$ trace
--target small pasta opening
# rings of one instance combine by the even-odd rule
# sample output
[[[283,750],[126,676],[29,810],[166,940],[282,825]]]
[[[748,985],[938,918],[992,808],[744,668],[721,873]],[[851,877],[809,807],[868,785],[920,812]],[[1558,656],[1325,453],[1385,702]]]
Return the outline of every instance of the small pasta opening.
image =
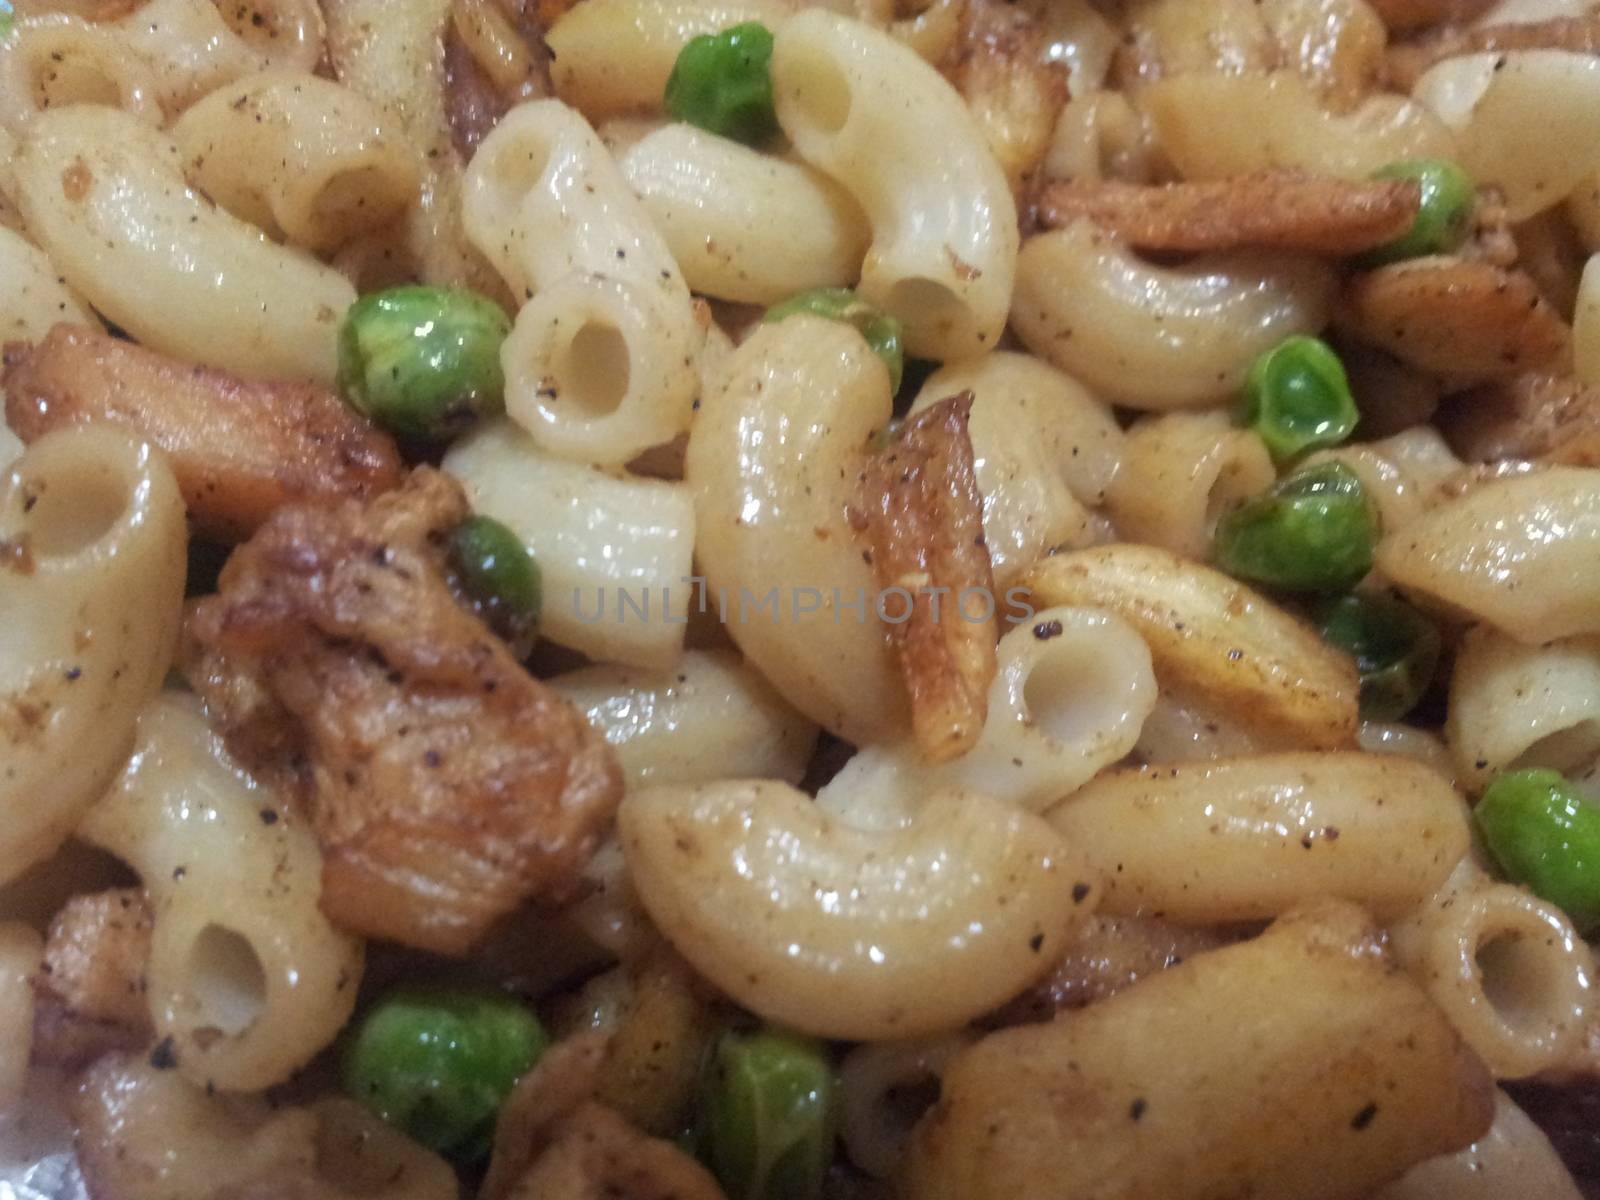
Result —
[[[620,330],[606,322],[590,321],[584,324],[568,344],[559,352],[554,365],[557,393],[556,403],[565,408],[578,410],[589,419],[603,418],[617,411],[628,391],[631,373],[627,342]]]
[[[948,286],[932,279],[913,277],[899,280],[890,290],[884,306],[906,324],[920,330],[942,334],[951,333],[969,323],[970,311],[965,302]]]
[[[336,172],[323,181],[315,193],[309,208],[309,235],[325,246],[338,245],[365,229],[385,224],[400,207],[392,202],[393,192],[388,173],[375,166],[362,166]]]
[[[1546,943],[1555,933],[1534,914],[1510,910],[1500,913],[1500,923],[1485,930],[1473,954],[1484,996],[1498,1019],[1514,1037],[1541,1040],[1549,1039],[1555,1032],[1556,999],[1569,991],[1566,976],[1571,970],[1569,959]]]
[[[845,75],[827,55],[808,47],[792,47],[791,72],[796,84],[791,93],[799,116],[815,133],[831,135],[842,129],[849,117],[853,101],[851,87]]]
[[[250,942],[243,935],[212,923],[203,929],[195,941],[188,960],[190,991],[199,1009],[198,1027],[212,1026],[229,1036],[237,1036],[249,1028],[264,1011],[266,1000],[266,975],[260,960]]]
[[[1585,767],[1600,754],[1600,722],[1584,721],[1566,729],[1560,730],[1534,742],[1515,759],[1507,769],[1542,767],[1567,773]]]
[[[507,142],[489,163],[485,176],[492,180],[498,192],[496,203],[505,208],[505,219],[509,219],[513,209],[527,193],[534,189],[549,164],[551,146],[524,133],[521,137]],[[477,162],[476,157],[473,165],[476,170]]]
[[[107,464],[85,457],[74,457],[22,489],[23,523],[32,555],[41,558],[69,558],[79,555],[107,536],[125,516],[130,502],[128,481]]]
[[[58,49],[48,53],[41,52],[34,64],[32,73],[34,98],[39,109],[85,104],[101,105],[121,108],[123,99],[121,84],[117,74],[94,55],[65,49]]]
[[[1023,697],[1031,723],[1048,738],[1061,743],[1075,743],[1094,736],[1125,720],[1127,682],[1112,657],[1094,652],[1091,633],[1089,648],[1063,644],[1057,650],[1039,655],[1023,684]]]
[[[1263,456],[1260,461],[1254,461],[1242,454],[1224,450],[1224,457],[1215,480],[1207,491],[1204,521],[1204,530],[1207,540],[1214,535],[1218,521],[1271,484],[1273,478]]]

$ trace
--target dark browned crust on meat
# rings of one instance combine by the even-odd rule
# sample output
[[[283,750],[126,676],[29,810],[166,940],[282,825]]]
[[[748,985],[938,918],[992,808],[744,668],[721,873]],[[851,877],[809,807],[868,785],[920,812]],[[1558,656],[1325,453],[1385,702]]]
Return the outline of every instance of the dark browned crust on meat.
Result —
[[[1448,58],[1476,53],[1534,49],[1561,49],[1587,54],[1600,53],[1600,12],[1577,17],[1559,18],[1544,21],[1495,25],[1476,29],[1450,28],[1424,38],[1390,46],[1387,56],[1387,69],[1390,86],[1397,90],[1409,92],[1423,73],[1438,62]]]
[[[1256,247],[1338,256],[1362,253],[1399,237],[1409,229],[1420,206],[1420,188],[1412,181],[1355,181],[1317,177],[1290,170],[1269,170],[1219,181],[1146,185],[1109,181],[1060,181],[1047,184],[1039,194],[1038,213],[1042,225],[1056,229],[1085,216],[1137,248],[1156,251],[1196,252]]]
[[[246,537],[281,506],[295,500],[369,496],[398,486],[404,470],[393,441],[348,407],[332,390],[304,381],[246,379],[218,369],[181,362],[95,330],[62,323],[36,345],[15,342],[5,347],[3,377],[7,422],[24,442],[33,442],[52,430],[76,424],[105,423],[127,428],[165,451],[194,524],[201,533],[226,541]]]
[[[400,490],[370,501],[284,507],[234,555],[221,575],[218,594],[196,603],[188,620],[187,674],[234,750],[246,764],[284,780],[308,812],[323,849],[322,910],[345,929],[449,955],[468,952],[500,917],[528,898],[562,901],[578,890],[580,870],[609,826],[622,791],[619,770],[605,742],[568,703],[530,676],[481,620],[455,601],[442,569],[442,543],[469,510],[460,486],[438,471],[421,467]]]
[[[1600,467],[1600,388],[1587,387],[1571,378],[1529,373],[1516,378],[1478,388],[1454,398],[1440,415],[1439,426],[1457,454],[1469,462],[1491,463],[1512,460],[1585,467]]]
[[[973,394],[964,391],[909,417],[896,440],[865,463],[860,482],[860,511],[851,511],[852,524],[867,535],[876,578],[883,589],[903,589],[882,599],[911,704],[914,734],[925,759],[944,762],[970,750],[980,735],[987,711],[987,691],[996,669],[997,627],[991,565],[983,534],[982,508],[968,426]],[[965,620],[957,605],[970,590],[989,597],[987,621]],[[982,615],[968,602],[969,616]],[[909,618],[896,621],[909,605]]]

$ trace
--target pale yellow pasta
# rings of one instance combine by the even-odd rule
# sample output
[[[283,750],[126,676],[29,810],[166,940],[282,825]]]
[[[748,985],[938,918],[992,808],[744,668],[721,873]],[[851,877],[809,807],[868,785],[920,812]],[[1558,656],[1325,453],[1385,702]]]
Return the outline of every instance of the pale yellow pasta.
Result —
[[[221,206],[275,238],[320,252],[331,251],[360,234],[389,226],[414,201],[422,177],[410,146],[370,99],[319,77],[280,71],[249,75],[216,90],[189,108],[172,128],[189,182]]]
[[[1043,172],[1048,178],[1092,180],[1111,178],[1133,182],[1150,182],[1157,168],[1148,120],[1120,91],[1096,90],[1082,93],[1074,92],[1060,113],[1052,139],[1043,162]]]
[[[1148,765],[1197,762],[1210,759],[1247,756],[1294,748],[1295,741],[1279,732],[1250,726],[1247,716],[1199,695],[1178,696],[1169,690],[1160,694],[1145,721],[1133,753],[1136,760]]]
[[[1284,58],[1282,65],[1291,67],[1323,93],[1330,104],[1340,107],[1352,105],[1371,90],[1385,70],[1384,55],[1388,38],[1384,23],[1367,0],[1264,0],[1260,7],[1261,16]]]
[[[364,958],[361,941],[334,928],[319,909],[321,854],[310,828],[281,795],[249,778],[230,758],[192,697],[170,692],[151,701],[140,716],[135,751],[123,775],[80,825],[80,836],[124,860],[140,874],[154,917],[146,981],[150,1011],[158,1037],[170,1037],[179,1072],[196,1084],[231,1091],[252,1091],[283,1082],[331,1042],[353,1011]]]
[[[1581,768],[1600,755],[1600,637],[1589,636],[1560,640],[1535,646],[1519,643],[1489,628],[1476,627],[1468,631],[1458,648],[1453,667],[1446,732],[1459,775],[1473,791],[1483,788],[1501,771],[1534,766],[1567,771]]]
[[[1455,762],[1445,743],[1436,733],[1398,722],[1362,721],[1357,737],[1360,748],[1369,753],[1390,755],[1412,760],[1428,767],[1457,787],[1461,786],[1456,774]]]
[[[0,924],[0,1118],[15,1113],[23,1098],[33,1038],[34,999],[33,986],[42,958],[42,940],[38,932],[22,922],[7,921]]]
[[[25,548],[23,556],[7,555],[0,574],[0,763],[0,882],[9,881],[56,849],[124,763],[140,706],[155,692],[172,661],[179,628],[185,571],[184,508],[170,470],[157,452],[105,427],[52,433],[35,443],[0,479],[0,542]]]
[[[1462,465],[1432,425],[1419,425],[1381,441],[1349,444],[1307,456],[1305,463],[1340,462],[1358,477],[1378,510],[1382,530],[1390,535],[1404,528],[1436,502],[1439,486]]]
[[[845,1056],[839,1067],[840,1136],[846,1154],[855,1166],[877,1179],[891,1179],[899,1166],[913,1126],[897,1103],[895,1093],[934,1083],[950,1060],[974,1040],[972,1033],[961,1033],[865,1044],[854,1048]]]
[[[17,162],[18,200],[30,231],[70,285],[110,319],[153,348],[184,358],[250,374],[331,380],[335,372],[338,321],[356,295],[344,277],[308,257],[275,245],[245,223],[208,205],[185,185],[175,145],[117,109],[82,106],[45,112],[32,122]]]
[[[845,517],[846,506],[855,502],[859,459],[874,431],[884,427],[892,415],[887,372],[859,334],[847,325],[804,315],[759,327],[732,355],[721,387],[707,393],[691,431],[685,461],[685,480],[696,501],[696,558],[729,633],[748,659],[792,705],[822,726],[856,744],[891,739],[908,726],[903,686],[875,607],[878,584]]]
[[[889,27],[892,34],[929,63],[937,64],[944,61],[960,37],[967,0],[917,0],[918,11],[911,15],[893,21]]]
[[[1595,255],[1588,260],[1582,273],[1573,318],[1573,360],[1574,374],[1579,381],[1590,386],[1600,385],[1600,265],[1600,255]],[[1597,181],[1593,191],[1600,195],[1600,181]],[[1600,250],[1600,242],[1595,242],[1588,248]],[[1600,231],[1600,222],[1595,228]]]
[[[115,35],[106,29],[70,15],[56,14],[19,21],[9,37],[0,42],[0,124],[19,136],[40,111],[80,104],[97,104],[119,108],[155,126],[164,120],[153,74],[139,57],[131,55]]]
[[[780,1024],[830,1038],[873,1040],[952,1030],[1014,995],[1045,970],[1077,917],[1094,911],[1095,878],[1042,819],[980,795],[939,795],[927,801],[907,829],[863,833],[822,815],[807,795],[779,782],[729,780],[715,785],[652,788],[628,795],[619,813],[619,832],[636,889],[658,928],[699,972],[745,1008]]]
[[[1454,139],[1446,125],[1423,104],[1391,93],[1377,93],[1347,113],[1330,113],[1310,83],[1292,70],[1261,75],[1192,74],[1160,81],[1141,92],[1138,104],[1150,115],[1158,145],[1184,179],[1217,179],[1274,167],[1287,167],[1348,178],[1361,178],[1396,160],[1454,156]]]
[[[1422,906],[1390,927],[1391,942],[1400,958],[1497,1078],[1519,1078],[1566,1064],[1575,1054],[1583,1039],[1593,983],[1594,957],[1560,910],[1520,888],[1491,880],[1469,859],[1464,860],[1441,889]]]
[[[1433,67],[1416,84],[1412,92],[1455,130],[1459,162],[1478,183],[1495,185],[1504,193],[1508,219],[1521,221],[1562,202],[1582,180],[1600,168],[1600,58],[1557,50],[1516,50],[1448,58]]]
[[[792,7],[780,0],[586,0],[569,8],[551,27],[546,39],[552,53],[551,78],[555,94],[595,123],[613,116],[660,111],[665,86],[679,52],[690,39],[749,21],[759,21],[773,27]]]
[[[864,296],[903,321],[908,352],[940,360],[968,358],[994,348],[1004,325],[1015,273],[1018,241],[1015,200],[973,117],[949,82],[891,36],[853,20],[811,9],[784,22],[776,32],[771,68],[777,118],[802,159],[838,180],[862,206],[873,231],[858,285]]]
[[[1494,1122],[1488,1132],[1465,1149],[1419,1163],[1398,1180],[1375,1193],[1370,1200],[1581,1200],[1581,1195],[1561,1159],[1539,1127],[1500,1090],[1496,1089]]]
[[[1044,553],[1058,546],[1084,546],[1095,538],[1089,506],[1100,503],[1122,460],[1122,433],[1109,412],[1074,381],[1034,358],[1010,352],[998,352],[940,369],[927,379],[910,410],[915,413],[945,398],[971,391],[973,398],[969,426],[978,486],[983,498],[984,534],[997,588],[1005,589],[1019,572]]]
[[[1258,355],[1292,334],[1315,332],[1327,322],[1335,281],[1327,264],[1297,257],[1246,252],[1203,256],[1180,267],[1160,267],[1143,260],[1088,221],[1077,221],[1063,229],[1033,236],[1021,251],[1012,306],[1013,328],[1030,350],[1112,401],[1137,408],[1158,410],[1209,405],[1236,395],[1250,364]]]
[[[571,701],[614,748],[629,787],[704,782],[731,777],[780,779],[792,784],[800,782],[816,740],[817,728],[788,705],[769,685],[730,650],[690,650],[668,671],[650,671],[600,665],[558,675],[548,681],[552,688]]]
[[[1176,413],[1147,418],[1131,428],[1126,439],[1122,471],[1106,496],[1107,511],[1123,539],[1162,547],[1180,555],[1202,561],[1209,558],[1217,521],[1245,501],[1268,489],[1278,476],[1263,441],[1254,431],[1239,427],[1226,412],[1216,411],[1201,413]]]
[[[1392,581],[1428,601],[1490,623],[1517,640],[1534,643],[1600,630],[1600,470],[1554,468],[1490,480],[1462,496],[1441,504],[1378,544],[1376,566]]]
[[[1148,649],[1133,628],[1120,617],[1094,609],[1058,607],[1040,610],[1002,636],[997,651],[997,672],[988,692],[986,720],[976,746],[962,757],[937,765],[927,764],[913,744],[905,741],[862,749],[817,795],[817,805],[855,828],[881,830],[910,824],[923,798],[939,790],[969,790],[1027,809],[1042,810],[1074,792],[1132,750],[1158,695]]]
[[[1100,87],[1104,84],[1120,39],[1119,30],[1088,0],[1024,0],[1022,7],[1035,17],[1048,44],[1047,60],[1065,65],[1067,70],[1069,95],[1082,95]]]
[[[697,293],[732,301],[770,305],[813,287],[853,285],[859,275],[870,232],[860,208],[836,183],[808,167],[779,159],[684,124],[671,124],[641,138],[619,156],[619,167],[676,260],[690,288]]]
[[[525,103],[504,117],[475,153],[464,181],[463,220],[469,240],[488,258],[523,303],[501,356],[506,378],[506,411],[547,451],[580,461],[617,466],[687,429],[699,384],[697,362],[703,339],[687,286],[670,252],[599,138],[577,111],[554,99]]]
[[[1358,753],[1313,754],[1299,753],[1215,761],[1188,766],[1135,768],[1104,774],[1050,811],[1049,820],[1105,875],[1103,910],[1115,914],[1157,913],[1179,923],[1206,924],[1270,918],[1317,896],[1330,895],[1357,902],[1380,919],[1401,915],[1425,901],[1444,881],[1469,848],[1466,808],[1448,782],[1428,768],[1402,759]]]
[[[504,522],[524,541],[540,567],[546,599],[539,625],[543,634],[598,661],[666,669],[681,655],[689,607],[698,597],[691,579],[696,517],[689,489],[679,483],[617,476],[544,454],[518,427],[507,421],[490,422],[454,445],[441,465],[462,482],[475,510]]]
[[[1200,6],[1186,0],[1138,0],[1127,7],[1125,37],[1151,69],[1163,76],[1218,72],[1227,74],[1258,73],[1270,68],[1277,56],[1277,48],[1262,18],[1259,5],[1249,0],[1216,0]]]
[[[316,68],[324,50],[324,23],[320,5],[314,0],[241,0],[218,4],[215,0],[146,0],[107,28],[115,29],[125,46],[150,67],[158,96],[169,112],[179,112],[208,92],[252,72],[274,67],[307,74]]]
[[[59,321],[94,327],[99,324],[83,302],[57,273],[49,257],[16,231],[0,227],[0,277],[6,284],[0,291],[0,341],[41,339]]]

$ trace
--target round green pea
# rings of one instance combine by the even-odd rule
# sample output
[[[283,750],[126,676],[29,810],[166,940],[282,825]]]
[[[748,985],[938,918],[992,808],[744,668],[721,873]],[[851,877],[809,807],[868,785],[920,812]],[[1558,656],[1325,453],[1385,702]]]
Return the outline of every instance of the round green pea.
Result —
[[[0,0],[0,41],[10,37],[14,23],[14,13],[12,5],[8,0]]]
[[[418,983],[393,990],[366,1012],[345,1052],[342,1076],[346,1092],[386,1121],[429,1148],[468,1161],[482,1158],[489,1148],[499,1107],[518,1079],[534,1065],[548,1044],[538,1018],[511,998],[493,989]]]
[[[758,22],[747,22],[716,33],[691,39],[677,57],[665,88],[664,107],[676,118],[725,137],[753,146],[769,140],[778,130],[769,67],[774,41],[771,31]]]
[[[716,1042],[696,1101],[696,1132],[699,1151],[731,1200],[818,1200],[834,1153],[837,1125],[837,1089],[833,1064],[821,1043],[781,1031],[767,1030],[754,1033],[727,1032]]]
[[[1587,935],[1600,927],[1600,810],[1583,799],[1561,774],[1552,770],[1530,769],[1501,774],[1485,791],[1475,810],[1475,821],[1487,847],[1507,876],[1565,911],[1579,931]]]
[[[1279,482],[1272,490],[1224,516],[1217,525],[1213,554],[1217,566],[1238,578],[1290,592],[1335,592],[1349,589],[1370,571],[1379,530],[1377,513],[1358,477],[1342,463],[1328,462],[1302,468]]]
[[[434,442],[452,437],[482,417],[503,411],[504,383],[499,351],[511,327],[502,308],[487,298],[465,290],[408,284],[361,297],[346,313],[338,341],[338,383],[348,403],[375,422],[402,438]]]
[[[1274,460],[1280,464],[1312,448],[1332,446],[1344,441],[1354,431],[1359,415],[1342,362],[1332,348],[1318,338],[1294,335],[1256,358],[1245,381],[1242,421],[1262,438]]]
[[[1327,600],[1316,610],[1315,619],[1323,639],[1354,657],[1360,677],[1360,713],[1366,719],[1383,721],[1397,720],[1414,708],[1432,680],[1440,657],[1441,637],[1432,623],[1408,603],[1380,594],[1353,593]]]
[[[798,314],[809,314],[852,325],[860,332],[872,350],[883,362],[889,373],[891,394],[899,391],[904,371],[903,330],[898,319],[863,300],[851,288],[833,287],[815,289],[798,294],[768,309],[762,320],[775,323]]]
[[[475,515],[460,523],[451,534],[448,547],[451,561],[468,592],[487,609],[491,618],[505,623],[518,634],[530,631],[537,622],[542,602],[542,583],[538,566],[518,536],[504,524],[490,517]]]
[[[1397,162],[1385,166],[1374,174],[1375,179],[1408,180],[1416,182],[1421,190],[1420,206],[1411,228],[1396,240],[1369,252],[1363,259],[1371,266],[1434,254],[1447,253],[1459,247],[1468,234],[1473,214],[1475,195],[1472,179],[1458,166],[1447,160],[1423,159]]]

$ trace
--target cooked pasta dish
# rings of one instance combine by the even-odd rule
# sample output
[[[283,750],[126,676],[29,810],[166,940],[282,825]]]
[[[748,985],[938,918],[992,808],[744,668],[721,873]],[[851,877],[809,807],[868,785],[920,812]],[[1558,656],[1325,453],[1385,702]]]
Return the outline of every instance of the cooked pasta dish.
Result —
[[[0,1200],[1575,1200],[1600,1193],[1600,470],[1600,11],[1585,0],[0,0]]]

